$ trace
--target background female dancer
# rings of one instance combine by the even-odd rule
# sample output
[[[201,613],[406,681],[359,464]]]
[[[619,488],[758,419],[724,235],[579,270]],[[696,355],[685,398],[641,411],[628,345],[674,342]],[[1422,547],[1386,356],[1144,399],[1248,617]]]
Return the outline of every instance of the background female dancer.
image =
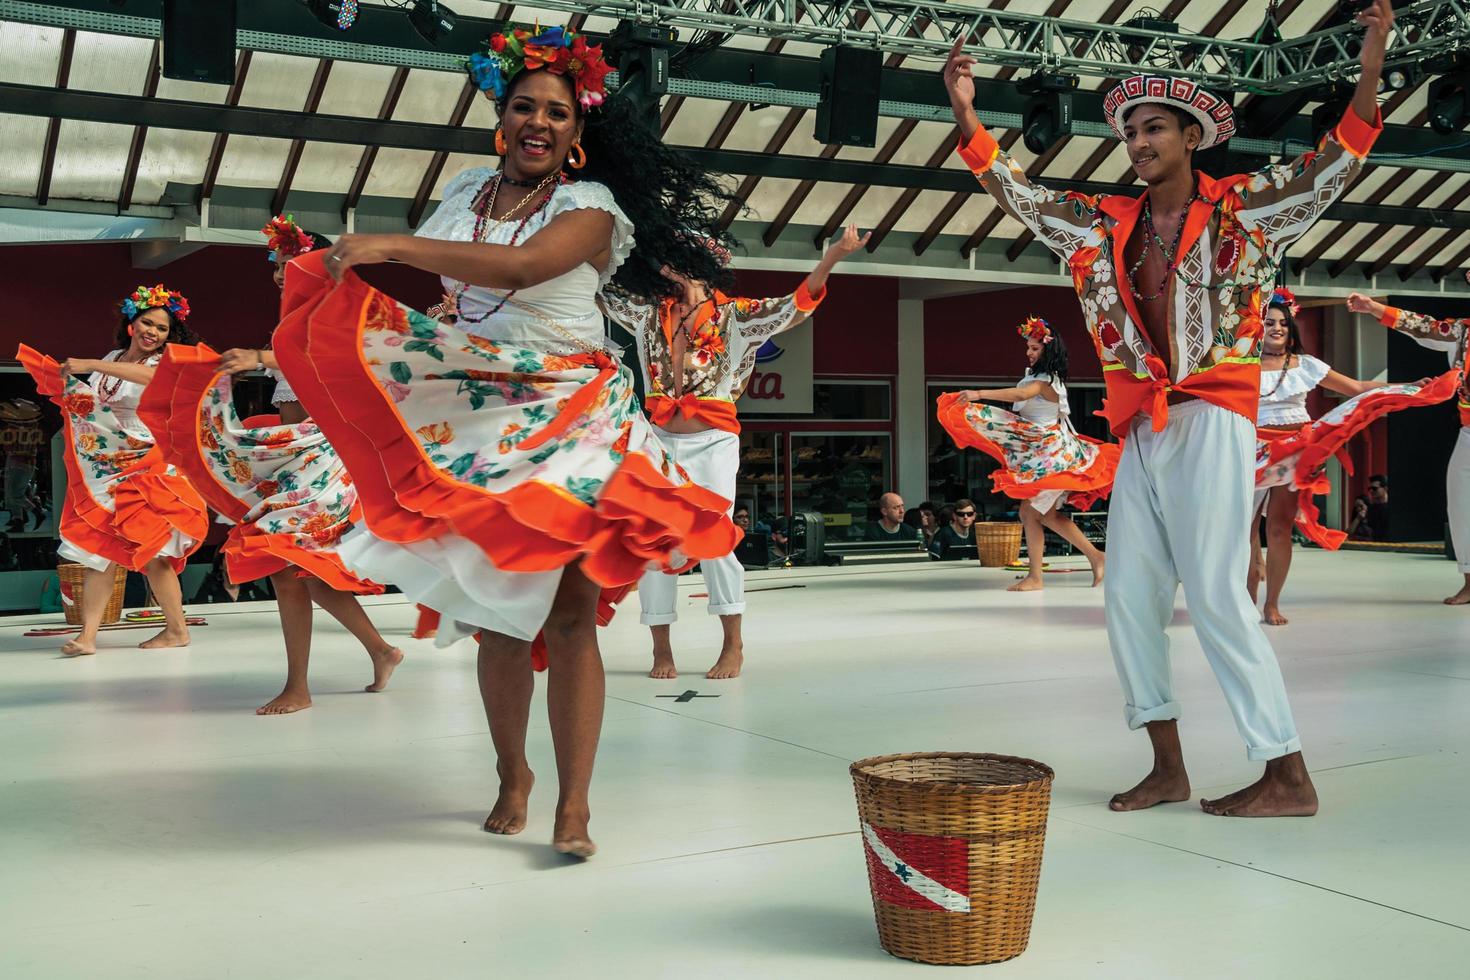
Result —
[[[836,263],[863,247],[869,238],[850,225],[791,295],[758,300],[730,297],[704,283],[668,273],[682,294],[655,302],[607,293],[601,299],[604,312],[634,335],[645,386],[645,403],[659,439],[693,482],[733,502],[739,466],[739,423],[735,406],[754,370],[756,354],[768,338],[804,323],[825,297],[827,280]],[[713,680],[739,677],[743,664],[744,567],[733,553],[699,563],[709,595],[708,612],[721,618],[723,641],[719,656],[705,676]],[[666,679],[678,677],[671,644],[671,624],[677,620],[677,578],[653,568],[644,574],[638,585],[642,624],[650,626],[653,642],[652,678]],[[726,263],[730,253],[716,247],[715,254]]]
[[[1459,371],[1458,407],[1461,426],[1447,471],[1448,521],[1458,569],[1464,580],[1460,590],[1443,600],[1446,605],[1470,605],[1470,378],[1466,378],[1467,360],[1467,345],[1470,341],[1470,318],[1439,319],[1387,306],[1359,293],[1351,293],[1347,299],[1347,307],[1354,312],[1372,315],[1383,324],[1408,336],[1424,347],[1446,352],[1452,368]],[[1470,283],[1470,271],[1465,277]]]
[[[416,236],[344,236],[330,251],[297,258],[289,270],[275,352],[293,386],[358,480],[366,524],[342,543],[343,560],[358,573],[398,585],[412,600],[443,612],[439,643],[479,627],[479,681],[497,754],[500,794],[484,828],[503,835],[524,830],[533,776],[526,755],[533,647],[550,663],[548,705],[560,783],[552,846],[564,854],[591,856],[588,791],[603,714],[604,680],[595,627],[650,563],[675,568],[728,553],[737,539],[726,500],[689,483],[660,446],[636,403],[630,374],[608,347],[595,295],[614,278],[629,293],[661,297],[674,289],[660,269],[723,286],[729,275],[693,234],[713,237],[725,198],[713,178],[661,143],[625,99],[604,100],[605,64],[600,49],[558,26],[533,37],[523,30],[496,36],[470,62],[471,77],[496,103],[503,170],[471,169],[448,183],[440,207]],[[347,273],[353,266],[392,260],[439,274],[454,297],[458,318],[453,326],[400,306]]]
[[[1452,395],[1455,377],[1426,378],[1410,384],[1355,380],[1332,369],[1325,362],[1304,353],[1295,318],[1300,309],[1289,289],[1275,290],[1265,311],[1257,453],[1257,488],[1250,536],[1253,558],[1247,584],[1254,600],[1263,572],[1268,586],[1262,620],[1269,625],[1286,625],[1278,603],[1291,564],[1293,524],[1310,540],[1331,551],[1339,547],[1347,534],[1321,526],[1312,496],[1331,488],[1321,467],[1364,428],[1391,411],[1437,403]],[[1306,411],[1306,396],[1318,386],[1350,397],[1314,422]],[[1263,563],[1260,550],[1259,519],[1264,509],[1268,546]]]
[[[140,397],[152,378],[166,343],[189,343],[195,339],[185,324],[191,310],[185,297],[160,285],[139,288],[121,302],[114,349],[101,359],[71,358],[60,364],[23,345],[17,356],[35,380],[39,391],[61,407],[69,451],[64,455],[68,484],[60,525],[60,557],[86,566],[81,599],[82,631],[61,648],[68,655],[96,653],[96,635],[111,593],[117,564],[144,573],[165,617],[164,631],[139,645],[146,649],[185,646],[190,642],[178,577],[188,555],[202,543],[209,526],[203,499],[184,479],[171,472],[137,412]]]
[[[1068,364],[1066,345],[1043,318],[1031,317],[1017,329],[1025,343],[1028,371],[1013,388],[968,390],[941,396],[938,403],[939,421],[960,447],[978,448],[1003,464],[992,476],[995,491],[1020,500],[1020,515],[1025,531],[1030,571],[1008,591],[1042,590],[1045,529],[1050,528],[1078,549],[1090,561],[1094,587],[1103,581],[1105,556],[1057,506],[1065,501],[1084,510],[1110,492],[1120,453],[1120,447],[1079,435],[1072,426],[1065,382]],[[984,400],[1013,402],[1011,412],[978,403]]]
[[[374,677],[365,691],[381,692],[404,654],[381,636],[353,595],[382,593],[382,586],[350,574],[335,553],[335,545],[360,515],[357,493],[343,464],[281,376],[272,351],[232,349],[220,355],[201,345],[171,348],[144,400],[144,415],[169,457],[219,512],[235,522],[223,547],[230,579],[238,584],[269,576],[274,587],[287,655],[287,678],[280,694],[256,710],[261,715],[289,714],[312,706],[308,680],[314,601],[352,633],[372,659]],[[234,407],[232,374],[264,367],[277,379],[272,398],[280,416],[240,420]],[[285,264],[293,257],[331,243],[299,228],[289,216],[280,216],[265,227],[278,286],[282,284]]]

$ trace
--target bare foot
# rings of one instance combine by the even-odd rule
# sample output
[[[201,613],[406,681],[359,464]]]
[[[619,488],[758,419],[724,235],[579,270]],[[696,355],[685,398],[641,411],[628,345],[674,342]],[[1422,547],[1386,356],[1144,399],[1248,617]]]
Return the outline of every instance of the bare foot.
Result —
[[[1313,785],[1303,769],[1298,778],[1290,778],[1268,765],[1266,774],[1257,782],[1239,791],[1214,800],[1200,800],[1201,809],[1213,815],[1243,817],[1314,816],[1318,810],[1318,799]]]
[[[653,655],[654,661],[649,677],[655,679],[673,679],[679,677],[675,664],[672,652],[655,650]]]
[[[554,850],[561,854],[583,859],[589,858],[597,852],[597,846],[590,838],[588,828],[591,813],[586,806],[570,807],[559,804],[554,828],[552,845]]]
[[[1289,621],[1280,611],[1278,606],[1268,602],[1264,607],[1262,621],[1269,625],[1287,625]]]
[[[1455,594],[1444,599],[1443,603],[1447,605],[1463,605],[1470,604],[1470,585],[1467,585]]]
[[[1163,803],[1187,801],[1190,797],[1190,788],[1187,774],[1182,768],[1176,772],[1162,773],[1156,767],[1136,786],[1128,791],[1114,795],[1108,807],[1115,812],[1128,812],[1149,808]]]
[[[1027,575],[1008,588],[1007,591],[1017,592],[1036,591],[1041,591],[1044,587],[1042,579],[1038,576]]]
[[[487,832],[499,835],[514,835],[520,833],[526,828],[528,810],[528,800],[534,781],[534,774],[528,767],[508,778],[503,767],[497,762],[497,772],[501,779],[498,797],[482,828]]]
[[[143,649],[155,649],[183,647],[190,645],[190,635],[187,628],[180,632],[174,632],[166,628],[154,637],[138,645]]]
[[[1091,561],[1091,567],[1094,578],[1092,584],[1093,588],[1101,585],[1104,579],[1105,563],[1105,555],[1100,553],[1095,561]]]
[[[67,656],[92,655],[96,654],[96,648],[95,641],[85,642],[79,638],[70,640],[60,648],[62,653]]]
[[[308,691],[304,689],[294,689],[288,686],[274,699],[256,710],[256,715],[280,715],[293,713],[312,707],[312,701]]]
[[[706,673],[706,678],[713,680],[733,679],[740,676],[743,665],[743,646],[726,646],[721,652],[716,662]]]
[[[398,648],[390,647],[376,654],[370,654],[374,668],[374,682],[363,689],[368,692],[380,692],[386,689],[389,679],[396,668],[401,662],[404,656],[403,652]]]

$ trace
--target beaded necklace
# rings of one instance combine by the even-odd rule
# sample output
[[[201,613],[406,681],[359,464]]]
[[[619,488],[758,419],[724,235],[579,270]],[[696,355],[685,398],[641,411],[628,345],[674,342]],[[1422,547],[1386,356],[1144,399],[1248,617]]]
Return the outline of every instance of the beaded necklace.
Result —
[[[1284,351],[1282,355],[1283,361],[1282,367],[1278,373],[1278,378],[1276,383],[1270,391],[1263,394],[1263,397],[1268,397],[1275,394],[1280,388],[1290,370],[1292,370],[1291,363],[1292,354],[1288,351]]]
[[[1189,212],[1199,196],[1195,192],[1182,208],[1172,247],[1165,243],[1155,228],[1149,203],[1145,203],[1143,215],[1144,233],[1143,247],[1137,260],[1128,271],[1127,276],[1131,290],[1136,299],[1143,302],[1157,301],[1165,295],[1170,279],[1174,277],[1178,266],[1178,251]],[[1155,241],[1168,266],[1160,284],[1159,291],[1147,297],[1139,291],[1136,277],[1149,255],[1152,246]]]
[[[537,204],[517,223],[508,245],[514,247],[530,219],[546,208],[558,187],[567,182],[565,174],[559,171],[547,175],[528,195],[506,212],[506,217],[513,214],[545,188],[545,192]],[[494,219],[490,217],[501,182],[502,174],[497,172],[486,182],[472,204],[476,218],[471,241],[478,243],[483,242],[490,221],[504,222],[506,218]],[[517,290],[507,292],[495,306],[479,316],[466,315],[461,301],[470,286],[467,282],[459,282],[453,296],[455,309],[459,310],[459,322],[478,324],[501,311]]]
[[[123,378],[104,374],[96,386],[102,402],[111,402],[119,392],[124,382]],[[114,363],[141,363],[141,362],[125,360],[126,351],[118,357]]]

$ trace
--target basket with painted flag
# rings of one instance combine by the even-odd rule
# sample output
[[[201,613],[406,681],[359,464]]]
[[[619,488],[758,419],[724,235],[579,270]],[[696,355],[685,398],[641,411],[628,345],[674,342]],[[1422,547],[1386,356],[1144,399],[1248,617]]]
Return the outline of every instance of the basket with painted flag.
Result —
[[[978,753],[919,753],[868,758],[851,765],[880,944],[892,955],[931,964],[968,965],[998,962],[1018,956],[1028,944],[1040,874],[1053,770],[1030,759]]]

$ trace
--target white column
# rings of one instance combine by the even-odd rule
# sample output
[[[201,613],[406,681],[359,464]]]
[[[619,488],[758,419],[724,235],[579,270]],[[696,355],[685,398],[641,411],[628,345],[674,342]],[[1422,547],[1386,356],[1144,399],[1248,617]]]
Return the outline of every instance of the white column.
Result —
[[[1351,314],[1343,303],[1335,303],[1323,310],[1324,344],[1323,358],[1341,373],[1363,380],[1386,380],[1388,355],[1388,331],[1370,317]],[[1331,482],[1331,489],[1322,516],[1324,526],[1339,528],[1345,527],[1339,516],[1347,511],[1346,490],[1346,476],[1340,463],[1334,458],[1327,463],[1326,470]],[[1341,399],[1334,396],[1331,404],[1337,404]]]
[[[898,458],[897,489],[908,507],[912,508],[927,497],[927,427],[929,410],[925,383],[924,346],[924,301],[920,299],[900,299],[897,304],[897,376],[894,396],[896,416],[896,438]]]

